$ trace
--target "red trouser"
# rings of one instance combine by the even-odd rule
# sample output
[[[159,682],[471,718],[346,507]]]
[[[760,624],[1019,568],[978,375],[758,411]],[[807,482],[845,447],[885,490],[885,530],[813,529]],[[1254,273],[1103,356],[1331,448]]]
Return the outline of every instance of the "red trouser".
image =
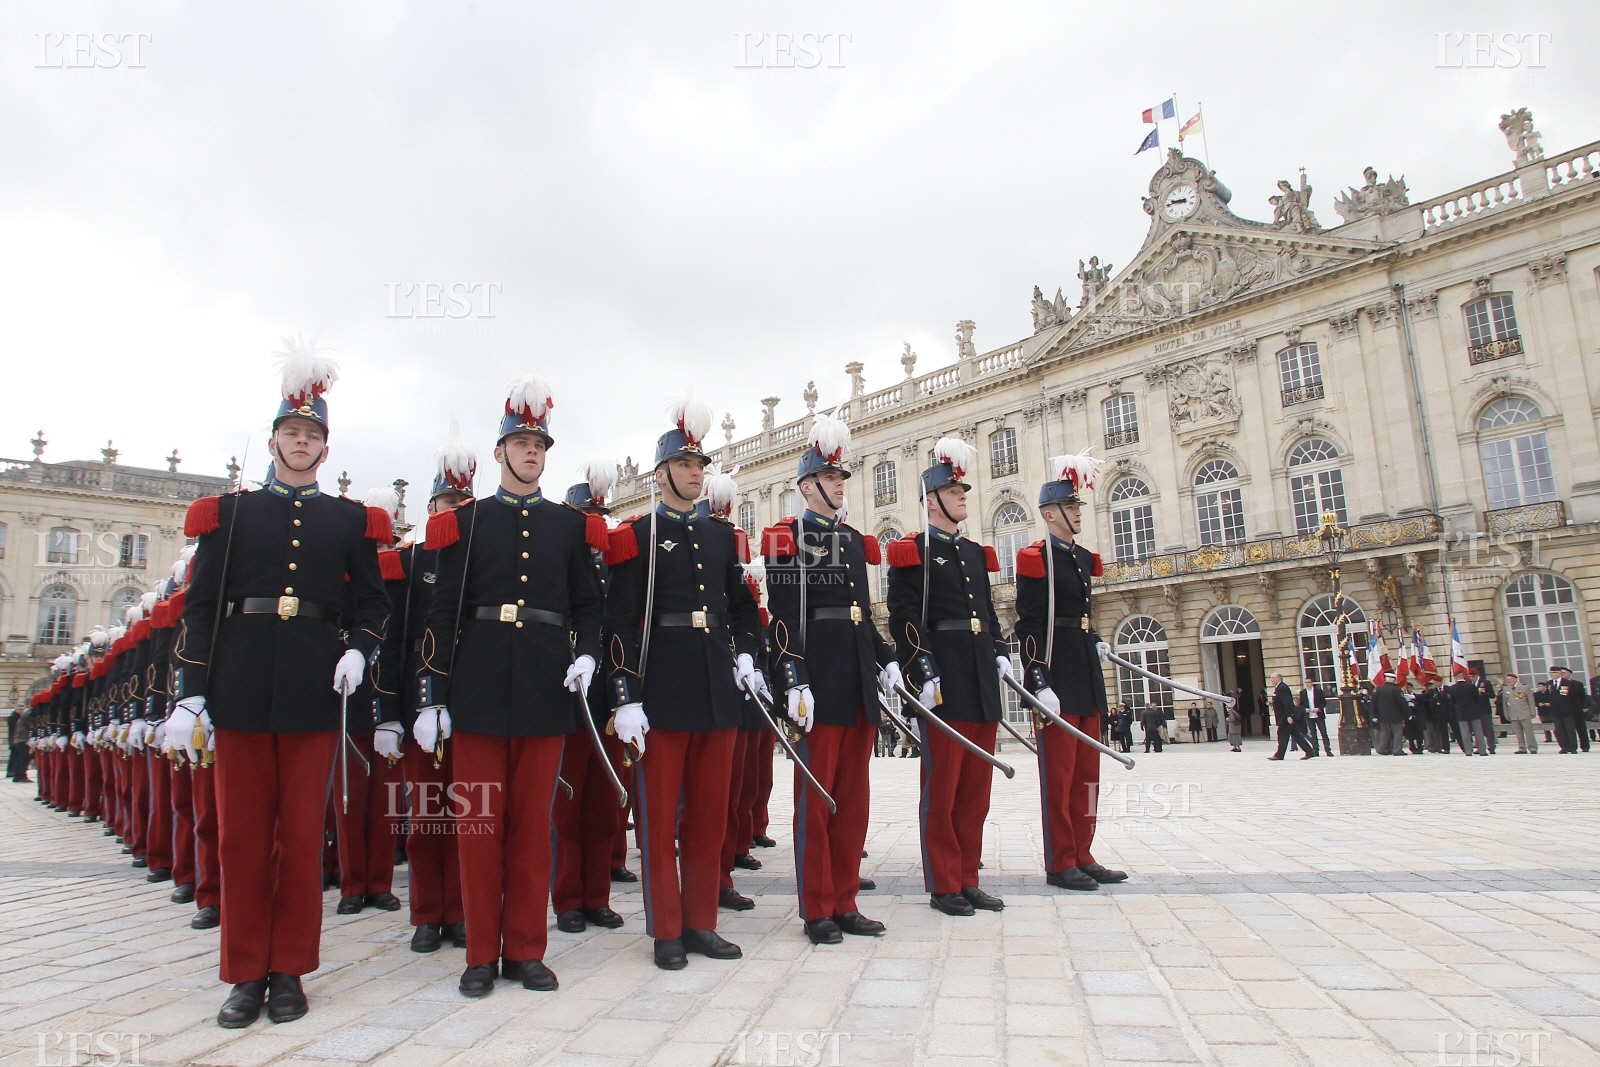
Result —
[[[769,825],[769,800],[773,785],[776,737],[770,730],[759,730],[755,739],[753,758],[758,770],[755,798],[752,807],[752,836],[766,836]]]
[[[967,751],[937,727],[922,722],[920,823],[925,886],[933,894],[951,894],[979,884],[978,866],[981,859],[983,828],[989,808],[993,767]],[[998,723],[974,723],[951,721],[947,724],[991,755],[994,750]]]
[[[627,827],[630,823],[635,826],[634,833],[636,846],[642,844],[642,838],[638,829],[634,802],[635,794],[635,782],[633,766],[625,765],[622,744],[612,735],[604,734],[603,739],[607,745],[607,751],[613,753],[613,764],[624,787],[629,793],[629,802],[625,808],[620,809],[611,854],[611,866],[615,868],[626,867],[628,847]]]
[[[263,979],[271,972],[302,976],[318,968],[322,905],[320,862],[323,820],[339,734],[333,731],[279,734],[225,730],[215,730],[216,761],[214,767],[222,877],[221,981],[232,984]]]
[[[90,747],[84,754],[85,794],[85,805],[83,812],[85,816],[94,817],[103,815],[104,807],[102,769],[98,754]]]
[[[216,769],[214,765],[210,767],[191,767],[192,796],[194,812],[195,853],[197,868],[196,888],[194,902],[197,909],[211,906],[220,907],[222,902],[217,800],[217,784]]]
[[[797,882],[800,917],[807,922],[857,911],[861,855],[867,832],[870,794],[869,769],[877,727],[867,724],[858,711],[858,725],[851,727],[815,725],[796,748],[812,773],[833,798],[838,809],[832,814],[796,766],[794,789],[797,803],[794,824]]]
[[[413,926],[428,924],[451,925],[464,919],[461,886],[461,871],[453,810],[445,791],[452,781],[452,746],[446,745],[442,766],[435,768],[432,754],[413,743],[405,749],[408,806],[410,815],[406,844],[411,922]]]
[[[747,835],[741,840],[739,836],[740,813],[746,762],[750,739],[750,732],[739,728],[735,733],[733,750],[730,761],[729,798],[726,821],[726,828],[721,855],[719,887],[723,889],[734,889],[732,873],[735,855],[748,853],[752,843]]]
[[[173,812],[171,796],[171,762],[162,756],[153,748],[147,748],[142,755],[148,764],[149,804],[147,827],[145,835],[147,865],[150,871],[170,870],[174,867],[173,844]]]
[[[131,847],[132,839],[128,824],[128,785],[127,760],[122,750],[114,744],[105,752],[110,773],[107,777],[107,802],[110,807],[116,835],[125,844]]]
[[[67,766],[67,779],[66,804],[70,812],[80,812],[84,809],[85,799],[86,770],[85,763],[86,756],[84,751],[74,747],[70,743],[64,755]]]
[[[182,764],[172,763],[170,773],[170,787],[173,851],[172,875],[175,885],[194,885],[196,880],[194,813],[191,770],[186,762]]]
[[[126,757],[126,770],[128,782],[128,822],[130,833],[128,841],[135,857],[146,857],[148,846],[147,838],[149,807],[149,771],[147,759],[142,749],[136,749]],[[142,729],[142,725],[134,728]]]
[[[1094,863],[1090,850],[1095,830],[1098,794],[1100,753],[1057,726],[1048,725],[1036,731],[1037,736],[1046,873],[1054,873]],[[1098,716],[1063,715],[1064,720],[1091,737],[1099,737]]]
[[[349,811],[344,806],[342,773],[336,765],[333,791],[342,897],[360,897],[392,890],[395,850],[399,842],[400,792],[403,775],[398,763],[391,768],[387,758],[374,754],[372,733],[348,735],[371,766],[370,774],[362,770],[360,763],[350,755],[348,767]]]
[[[455,781],[466,788],[456,792],[462,800],[451,807],[456,817],[467,940],[466,960],[468,967],[494,963],[502,957],[513,961],[542,960],[547,944],[549,897],[553,862],[551,834],[552,813],[565,736],[497,737],[457,731],[452,736]]]
[[[573,798],[558,794],[555,802],[556,870],[552,891],[552,908],[558,916],[565,911],[601,908],[609,904],[611,858],[617,835],[623,823],[618,798],[586,728],[567,735],[560,773],[573,789]],[[613,740],[617,765],[621,760],[621,745]]]
[[[763,824],[759,832],[756,828],[756,810],[764,770],[769,794],[771,786],[774,737],[768,729],[750,730],[745,741],[743,769],[740,775],[740,792],[738,797],[739,815],[737,834],[742,843],[740,851],[747,851],[752,847],[754,834],[765,831],[765,815],[762,816]]]
[[[720,861],[725,834],[732,752],[736,730],[674,731],[657,728],[648,734],[646,752],[634,766],[636,815],[641,829],[643,888],[649,936],[662,941],[680,938],[684,929],[714,931],[717,919]]]

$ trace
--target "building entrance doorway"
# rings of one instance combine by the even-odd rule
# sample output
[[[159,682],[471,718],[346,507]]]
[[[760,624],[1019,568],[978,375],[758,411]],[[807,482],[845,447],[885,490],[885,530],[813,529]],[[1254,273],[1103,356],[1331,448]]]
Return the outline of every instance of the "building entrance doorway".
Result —
[[[1260,627],[1252,613],[1236,605],[1221,605],[1208,614],[1201,626],[1201,658],[1205,689],[1238,697],[1245,737],[1264,732],[1258,710],[1258,700],[1265,686]],[[1225,725],[1219,729],[1219,736],[1225,735]]]

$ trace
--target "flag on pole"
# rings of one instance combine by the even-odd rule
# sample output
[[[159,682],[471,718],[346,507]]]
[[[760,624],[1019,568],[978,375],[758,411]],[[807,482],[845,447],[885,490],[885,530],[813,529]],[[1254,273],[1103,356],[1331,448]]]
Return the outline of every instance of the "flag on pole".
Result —
[[[1139,154],[1148,149],[1154,148],[1159,146],[1159,127],[1156,127],[1145,137],[1136,151],[1135,155]]]
[[[1145,110],[1142,114],[1142,121],[1147,124],[1156,123],[1164,119],[1174,119],[1176,115],[1175,98],[1170,98],[1153,108]]]
[[[1369,637],[1367,661],[1367,676],[1374,686],[1384,683],[1391,670],[1391,666],[1383,638],[1381,623],[1374,620],[1369,622]]]
[[[1460,639],[1456,620],[1451,618],[1451,666],[1453,675],[1464,677],[1468,675],[1469,669],[1462,644]]]
[[[1197,111],[1197,114],[1181,125],[1178,136],[1180,141],[1191,135],[1198,134],[1203,132],[1202,114]]]
[[[1425,638],[1418,629],[1413,631],[1413,643],[1415,650],[1415,658],[1420,675],[1424,681],[1430,680],[1437,680],[1439,676],[1435,662]]]
[[[1397,643],[1399,651],[1399,657],[1396,667],[1396,685],[1405,685],[1409,676],[1413,674],[1419,674],[1415,663],[1413,646],[1410,638],[1397,628]]]

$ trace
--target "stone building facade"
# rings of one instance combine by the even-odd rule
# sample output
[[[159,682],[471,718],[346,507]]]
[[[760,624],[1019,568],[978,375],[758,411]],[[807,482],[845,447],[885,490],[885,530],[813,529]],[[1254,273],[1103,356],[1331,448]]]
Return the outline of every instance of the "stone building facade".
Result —
[[[1315,535],[1323,510],[1334,510],[1349,532],[1342,576],[1357,671],[1366,655],[1368,621],[1382,622],[1389,656],[1397,658],[1396,633],[1421,632],[1446,671],[1453,615],[1469,659],[1542,677],[1551,661],[1593,666],[1600,603],[1600,142],[1545,157],[1533,137],[1507,138],[1516,151],[1511,170],[1415,204],[1402,177],[1381,180],[1373,167],[1334,201],[1342,223],[1323,229],[1312,212],[1306,176],[1280,182],[1270,223],[1236,214],[1229,189],[1203,164],[1172,149],[1149,183],[1145,244],[1119,272],[1095,259],[1079,266],[1080,302],[1033,293],[1034,334],[980,354],[969,319],[957,324],[955,362],[921,374],[908,344],[902,381],[869,391],[859,362],[847,365],[852,397],[838,409],[854,431],[849,521],[885,539],[918,526],[917,479],[938,436],[957,433],[979,448],[968,530],[1003,557],[995,594],[1009,628],[1014,551],[1043,535],[1035,503],[1047,456],[1092,446],[1105,461],[1083,538],[1107,563],[1093,602],[1097,630],[1126,654],[1175,677],[1256,696],[1270,671],[1335,683],[1330,565]],[[736,440],[730,416],[718,457],[742,487],[735,518],[752,533],[796,509],[793,476],[819,390],[806,389],[807,416],[780,424],[770,397],[760,434]],[[648,483],[630,459],[617,499],[619,515],[648,507]],[[1129,676],[1110,684],[1122,699],[1172,701]],[[1508,116],[1514,133],[1533,119],[1519,111]]]

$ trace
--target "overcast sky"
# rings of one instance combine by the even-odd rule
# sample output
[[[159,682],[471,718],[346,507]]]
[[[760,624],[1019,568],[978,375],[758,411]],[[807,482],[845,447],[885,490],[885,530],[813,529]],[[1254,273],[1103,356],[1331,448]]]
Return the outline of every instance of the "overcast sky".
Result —
[[[519,372],[546,375],[557,397],[548,490],[562,491],[586,457],[649,457],[667,398],[689,388],[754,433],[763,396],[780,395],[779,422],[803,415],[802,388],[815,378],[825,407],[847,394],[846,362],[864,362],[869,391],[898,381],[903,341],[920,353],[919,373],[952,361],[956,320],[975,319],[980,352],[1031,334],[1031,287],[1078,296],[1077,262],[1095,253],[1120,268],[1137,252],[1148,223],[1139,203],[1162,153],[1133,154],[1146,132],[1139,113],[1176,93],[1182,119],[1203,103],[1209,143],[1185,142],[1233,190],[1236,213],[1270,221],[1273,184],[1306,166],[1322,224],[1338,224],[1331,199],[1368,165],[1405,177],[1416,202],[1509,169],[1498,115],[1528,105],[1551,153],[1600,138],[1593,74],[1600,20],[1586,3],[1241,4],[885,3],[532,4],[515,2],[193,4],[12,1],[0,7],[0,340],[4,353],[0,456],[27,457],[35,429],[49,437],[48,460],[91,458],[112,437],[125,463],[155,467],[176,446],[186,471],[216,473],[249,442],[248,476],[260,478],[278,386],[271,355],[283,333],[319,334],[343,367],[332,406],[331,473],[348,468],[358,492],[401,476],[425,487],[452,413],[483,454],[480,489],[496,480],[489,457],[506,381]],[[418,283],[457,287],[456,319],[393,318],[423,309]],[[1520,51],[1473,51],[1461,34],[1518,35]],[[814,36],[785,52],[778,35]]]

